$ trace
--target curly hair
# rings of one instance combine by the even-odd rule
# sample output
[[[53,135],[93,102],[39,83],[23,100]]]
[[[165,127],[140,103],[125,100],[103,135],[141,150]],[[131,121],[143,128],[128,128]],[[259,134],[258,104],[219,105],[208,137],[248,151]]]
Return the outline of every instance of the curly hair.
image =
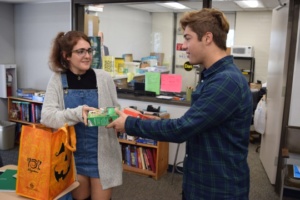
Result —
[[[213,35],[213,39],[216,45],[220,48],[224,50],[227,50],[226,45],[227,35],[229,31],[229,24],[223,12],[220,11],[215,9],[209,8],[205,8],[199,11],[193,11],[185,13],[180,20],[180,23],[183,30],[188,26],[191,30],[197,34],[199,42],[201,39],[205,34],[207,32],[211,32]]]
[[[84,39],[86,41],[90,44],[91,44],[88,37],[82,32],[78,31],[70,31],[66,33],[60,31],[54,39],[52,45],[52,49],[50,53],[49,62],[49,67],[52,71],[57,72],[61,72],[65,71],[69,68],[69,64],[68,60],[64,58],[63,53],[64,52],[66,53],[66,57],[67,57],[71,56],[73,48],[77,43],[80,39]]]

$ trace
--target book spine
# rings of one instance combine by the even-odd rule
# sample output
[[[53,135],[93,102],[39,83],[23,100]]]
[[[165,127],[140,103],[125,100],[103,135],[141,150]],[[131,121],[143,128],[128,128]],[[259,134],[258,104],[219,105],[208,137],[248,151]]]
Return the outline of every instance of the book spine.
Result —
[[[151,149],[147,148],[146,151],[147,156],[149,163],[150,166],[152,171],[155,173],[156,172],[156,168],[154,164],[154,159],[152,154]]]
[[[125,164],[126,164],[126,145],[121,145],[122,153],[122,163]]]
[[[134,146],[134,150],[135,160],[136,164],[135,162],[135,167],[139,168],[138,157],[137,148],[138,147]]]
[[[139,147],[140,156],[142,163],[142,169],[146,169],[145,162],[143,154],[143,148],[141,147]]]
[[[129,167],[131,164],[131,162],[130,159],[131,161],[130,156],[130,145],[127,145],[126,148],[126,163]]]
[[[135,148],[137,147],[133,146],[130,146],[130,154],[131,162],[131,166],[136,167],[136,161]]]
[[[138,164],[138,168],[142,169],[142,163],[140,151],[138,146],[137,151],[137,156]]]
[[[143,149],[143,157],[144,155],[146,169],[151,171],[151,167],[149,163],[149,162],[145,149]]]

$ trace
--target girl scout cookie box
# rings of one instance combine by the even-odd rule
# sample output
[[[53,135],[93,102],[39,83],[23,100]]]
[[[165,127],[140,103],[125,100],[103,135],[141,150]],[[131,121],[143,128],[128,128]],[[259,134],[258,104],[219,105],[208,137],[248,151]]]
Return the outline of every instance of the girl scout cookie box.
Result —
[[[118,118],[119,117],[115,112],[115,107],[108,107],[104,108],[100,108],[99,110],[92,111],[89,111],[88,116],[88,125],[89,127],[96,126],[105,126],[112,122],[114,120]]]

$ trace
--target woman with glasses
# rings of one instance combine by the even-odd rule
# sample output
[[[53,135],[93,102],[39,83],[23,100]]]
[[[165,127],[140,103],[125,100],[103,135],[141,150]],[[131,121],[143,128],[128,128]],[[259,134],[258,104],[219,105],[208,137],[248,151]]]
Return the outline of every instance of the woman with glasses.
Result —
[[[100,69],[91,69],[93,53],[89,39],[84,33],[77,31],[70,31],[66,33],[59,32],[53,42],[52,49],[50,55],[50,69],[54,72],[48,84],[42,110],[41,123],[49,127],[56,128],[60,128],[66,123],[71,126],[74,125],[76,130],[77,148],[74,154],[78,178],[80,186],[72,191],[72,199],[87,199],[108,200],[111,198],[112,188],[122,184],[122,160],[120,146],[118,142],[116,134],[112,134],[113,130],[106,129],[105,127],[89,127],[85,125],[88,111],[93,110],[96,108],[118,106],[116,90],[114,82],[109,74]]]

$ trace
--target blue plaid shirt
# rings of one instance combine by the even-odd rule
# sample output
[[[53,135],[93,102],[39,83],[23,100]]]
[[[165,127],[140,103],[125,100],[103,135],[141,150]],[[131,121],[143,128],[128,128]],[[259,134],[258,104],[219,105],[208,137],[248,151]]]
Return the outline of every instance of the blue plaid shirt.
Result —
[[[202,78],[201,82],[193,93],[191,107],[181,118],[164,120],[142,120],[132,117],[128,117],[125,123],[125,129],[128,134],[138,136],[155,139],[161,141],[168,141],[178,143],[186,141],[186,154],[183,167],[184,172],[183,179],[183,189],[186,200],[202,199],[206,200],[213,199],[220,199],[241,200],[248,199],[249,189],[249,168],[247,162],[249,135],[252,116],[252,95],[246,79],[235,65],[232,56],[226,56],[215,63],[209,69],[202,71]]]

